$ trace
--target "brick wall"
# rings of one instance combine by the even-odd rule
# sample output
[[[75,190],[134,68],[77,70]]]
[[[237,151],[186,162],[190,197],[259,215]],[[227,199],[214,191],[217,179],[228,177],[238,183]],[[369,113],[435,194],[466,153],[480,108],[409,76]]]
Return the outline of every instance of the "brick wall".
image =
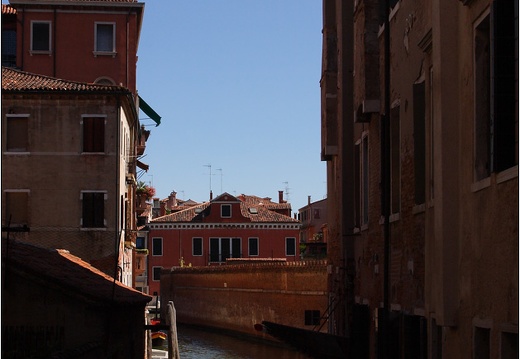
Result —
[[[177,267],[161,272],[161,301],[163,309],[170,300],[174,302],[179,323],[212,327],[233,331],[243,334],[271,340],[275,339],[253,329],[254,325],[266,321],[312,330],[315,325],[305,325],[305,310],[319,310],[322,317],[328,307],[327,284],[327,265],[325,261],[308,261],[306,262],[282,262],[243,264],[219,266],[185,268]],[[328,324],[325,324],[321,332],[326,332]]]

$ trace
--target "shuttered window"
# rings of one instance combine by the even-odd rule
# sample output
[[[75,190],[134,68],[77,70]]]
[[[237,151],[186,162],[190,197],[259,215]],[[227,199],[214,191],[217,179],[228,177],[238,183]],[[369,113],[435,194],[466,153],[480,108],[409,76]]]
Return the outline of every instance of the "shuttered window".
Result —
[[[83,152],[95,152],[100,153],[104,152],[105,134],[105,117],[93,117],[83,117]]]
[[[82,192],[82,228],[104,228],[104,210],[105,192]]]

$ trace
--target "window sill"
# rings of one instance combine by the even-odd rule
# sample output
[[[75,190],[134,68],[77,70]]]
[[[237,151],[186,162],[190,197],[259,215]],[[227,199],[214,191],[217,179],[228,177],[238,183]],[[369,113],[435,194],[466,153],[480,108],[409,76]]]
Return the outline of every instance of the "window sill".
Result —
[[[424,204],[415,205],[412,210],[413,215],[423,213],[425,212],[425,204],[423,203]]]
[[[471,191],[473,192],[477,192],[486,188],[490,186],[491,182],[490,176],[477,182],[472,183],[471,186]]]
[[[107,153],[103,152],[81,152],[81,155],[104,155]]]
[[[390,9],[389,18],[388,20],[391,21],[396,15],[400,7],[400,1],[398,1],[393,8]],[[378,38],[383,34],[385,30],[385,26],[384,23],[379,25],[378,36]]]
[[[80,230],[83,231],[107,231],[107,228],[87,227],[81,227]]]
[[[389,223],[395,222],[399,220],[400,220],[400,213],[394,213],[396,214],[391,214],[389,217]],[[386,217],[382,216],[380,218],[379,224],[382,225],[385,223],[385,218]]]
[[[518,165],[515,166],[501,172],[499,172],[496,176],[496,180],[497,184],[505,182],[515,178],[518,178]]]
[[[26,151],[7,151],[2,153],[5,155],[30,155],[30,152]]]
[[[117,53],[117,52],[98,51],[93,51],[93,53],[94,57],[103,56],[110,56],[114,58],[116,57]]]
[[[36,55],[46,55],[51,56],[52,54],[53,53],[49,50],[47,51],[37,50],[30,50],[29,52],[31,56]]]

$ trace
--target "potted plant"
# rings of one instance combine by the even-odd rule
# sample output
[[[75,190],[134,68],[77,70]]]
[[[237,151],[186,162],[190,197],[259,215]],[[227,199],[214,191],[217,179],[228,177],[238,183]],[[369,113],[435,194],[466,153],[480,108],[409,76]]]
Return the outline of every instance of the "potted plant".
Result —
[[[142,181],[139,181],[137,185],[136,193],[138,197],[143,198],[146,200],[148,200],[152,199],[156,192],[155,188],[153,186],[149,185]]]

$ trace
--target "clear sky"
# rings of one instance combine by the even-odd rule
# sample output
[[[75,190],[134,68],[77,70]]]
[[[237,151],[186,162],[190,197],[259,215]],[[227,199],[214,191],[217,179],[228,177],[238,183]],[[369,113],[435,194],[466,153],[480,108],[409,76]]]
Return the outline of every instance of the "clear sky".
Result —
[[[175,189],[178,198],[200,202],[209,200],[210,182],[214,197],[225,191],[235,196],[243,193],[278,200],[278,191],[283,190],[285,199],[287,191],[293,212],[306,205],[309,194],[314,202],[326,198],[326,165],[320,159],[320,98],[322,5],[320,0],[150,0],[145,2],[145,12],[138,53],[137,81],[139,94],[163,118],[159,127],[149,119],[141,120],[151,132],[142,161],[150,166],[149,172],[140,175],[140,180],[152,183],[161,199]]]

